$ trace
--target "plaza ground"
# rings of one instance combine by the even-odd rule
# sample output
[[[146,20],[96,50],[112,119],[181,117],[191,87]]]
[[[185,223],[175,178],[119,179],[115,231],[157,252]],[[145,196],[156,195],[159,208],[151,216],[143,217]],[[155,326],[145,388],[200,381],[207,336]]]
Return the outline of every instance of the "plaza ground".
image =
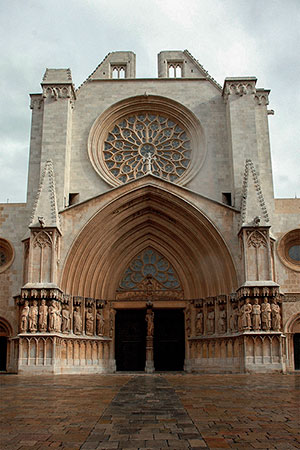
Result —
[[[62,449],[66,450],[127,449],[217,449],[221,448],[250,449],[300,449],[300,398],[299,394],[300,374],[282,375],[192,375],[180,373],[163,373],[154,375],[117,373],[112,375],[86,375],[40,376],[0,375],[1,391],[0,409],[1,419],[1,435],[0,448],[10,450],[25,450]]]

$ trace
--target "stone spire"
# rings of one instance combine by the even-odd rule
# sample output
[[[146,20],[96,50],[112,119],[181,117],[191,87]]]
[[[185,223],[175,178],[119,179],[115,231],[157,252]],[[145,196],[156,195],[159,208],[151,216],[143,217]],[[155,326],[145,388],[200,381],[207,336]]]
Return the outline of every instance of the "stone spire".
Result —
[[[242,193],[241,216],[241,225],[253,226],[266,225],[269,223],[269,218],[264,198],[259,180],[252,160],[247,159],[245,165]]]
[[[31,220],[30,228],[60,228],[60,224],[58,212],[56,195],[55,184],[55,180],[53,166],[52,161],[48,160],[46,163],[40,179],[40,185],[38,190],[36,199]]]

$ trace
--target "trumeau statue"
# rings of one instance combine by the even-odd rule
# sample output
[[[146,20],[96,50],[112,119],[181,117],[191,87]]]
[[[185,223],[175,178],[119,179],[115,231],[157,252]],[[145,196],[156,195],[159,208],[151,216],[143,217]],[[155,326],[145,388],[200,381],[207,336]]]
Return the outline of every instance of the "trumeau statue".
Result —
[[[95,334],[93,332],[94,322],[94,318],[93,314],[92,309],[93,308],[89,307],[86,312],[85,316],[86,320],[86,334],[91,336],[91,335]]]
[[[257,331],[260,330],[261,326],[261,308],[259,304],[258,303],[258,298],[255,298],[255,301],[253,306],[252,307],[252,326],[253,330]]]
[[[26,300],[22,309],[20,321],[20,331],[22,332],[26,332],[28,327],[28,323],[29,307],[29,302]]]
[[[29,310],[29,316],[28,314],[29,322],[29,329],[31,332],[35,332],[37,331],[38,319],[38,304],[36,300],[34,300],[32,305]]]
[[[237,331],[238,325],[238,310],[237,308],[233,308],[229,319],[229,325],[230,331]]]
[[[274,331],[279,331],[281,326],[280,327],[281,318],[280,311],[280,307],[277,302],[275,298],[271,306],[272,323],[272,327]]]
[[[102,310],[98,310],[96,316],[96,331],[98,336],[103,336],[105,331],[105,320],[103,316],[103,312]]]
[[[241,328],[244,330],[250,330],[251,328],[251,318],[252,306],[249,298],[246,298],[245,302],[241,308]]]
[[[46,301],[47,300],[43,299],[39,307],[39,331],[42,332],[46,332],[47,330],[47,322],[48,310],[48,306],[46,305]]]
[[[64,333],[68,333],[70,330],[70,312],[68,307],[66,306],[65,305],[61,312],[62,316],[62,332]]]
[[[265,296],[264,301],[261,306],[261,315],[262,329],[265,331],[269,331],[271,328],[271,306],[268,302],[268,298],[266,297]]]
[[[148,309],[146,315],[145,319],[147,323],[147,335],[148,337],[152,337],[154,333],[154,312],[150,309]]]
[[[81,334],[82,332],[82,320],[80,308],[79,306],[76,306],[73,314],[74,320],[74,333],[77,334]]]

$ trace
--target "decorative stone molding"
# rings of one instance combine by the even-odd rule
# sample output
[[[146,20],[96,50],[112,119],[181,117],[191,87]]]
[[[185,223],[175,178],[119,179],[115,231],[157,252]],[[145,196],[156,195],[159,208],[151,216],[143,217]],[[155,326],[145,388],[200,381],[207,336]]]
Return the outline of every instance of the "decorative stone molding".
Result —
[[[252,95],[256,94],[256,87],[255,87],[257,79],[254,77],[248,77],[246,78],[226,78],[224,83],[223,92],[223,96],[225,101],[227,101],[230,95],[236,95],[241,97],[245,95]]]
[[[13,245],[6,239],[0,238],[0,273],[2,273],[8,269],[10,267],[14,260],[15,254]]]
[[[265,230],[257,230],[251,231],[253,230],[247,230],[246,235],[247,233],[247,246],[250,247],[259,248],[263,246],[263,247],[267,247],[268,245],[268,232]]]
[[[257,197],[257,201],[261,211],[263,220],[268,223],[269,222],[269,218],[264,198],[260,184],[253,162],[249,159],[247,159],[245,164],[245,168],[243,180],[242,194],[241,215],[241,222],[245,224],[247,214],[248,200],[248,192],[250,181],[251,176],[253,181]],[[253,217],[253,225],[260,225],[260,216],[255,216],[257,217]]]
[[[43,98],[48,99],[50,98],[56,101],[59,99],[68,99],[75,100],[75,95],[74,90],[72,85],[43,85]]]
[[[43,98],[42,94],[31,94],[30,97],[30,109],[35,110],[39,110],[42,108],[43,102]]]
[[[282,263],[290,269],[297,272],[300,272],[300,259],[299,255],[300,243],[300,228],[290,231],[282,236],[278,242],[277,248],[277,252]],[[297,254],[293,258],[293,249],[295,249]]]
[[[257,89],[254,97],[255,99],[256,104],[260,106],[265,106],[269,105],[269,96],[270,90],[258,89]]]

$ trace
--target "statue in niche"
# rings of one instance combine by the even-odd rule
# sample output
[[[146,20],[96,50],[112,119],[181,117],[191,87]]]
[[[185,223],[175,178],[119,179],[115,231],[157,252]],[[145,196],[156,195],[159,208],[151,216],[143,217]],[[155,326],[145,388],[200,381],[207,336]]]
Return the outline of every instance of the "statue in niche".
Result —
[[[226,317],[227,319],[226,311],[225,309],[221,309],[219,313],[218,326],[218,327],[220,333],[225,333],[226,331]]]
[[[32,305],[30,306],[28,318],[29,320],[29,328],[30,332],[35,332],[37,331],[38,319],[38,302],[35,300],[34,300]]]
[[[61,312],[62,318],[62,332],[64,333],[68,333],[70,330],[70,312],[68,307],[66,306],[64,306]]]
[[[26,300],[22,309],[20,320],[20,331],[22,332],[26,332],[28,327],[28,323],[29,307],[29,302]]]
[[[265,331],[269,331],[271,328],[271,306],[268,302],[268,298],[266,296],[261,306],[261,317],[262,329]]]
[[[53,299],[49,307],[49,331],[55,331],[56,325],[56,313],[57,309],[56,307],[56,303]]]
[[[147,311],[145,319],[147,323],[147,337],[153,337],[154,331],[154,313],[152,309],[147,309]]]
[[[62,321],[61,306],[59,302],[57,305],[56,303],[55,320],[55,328],[54,328],[56,332],[61,332]]]
[[[39,331],[42,332],[46,332],[47,330],[47,321],[48,311],[48,307],[46,304],[46,300],[44,299],[40,301],[42,302],[41,303],[39,307]]]
[[[280,327],[281,320],[280,307],[277,302],[276,299],[274,299],[271,307],[272,325],[272,327],[274,331],[280,331],[281,325]]]
[[[111,338],[113,337],[114,323],[114,314],[113,310],[110,310],[109,317],[109,337]]]
[[[202,335],[203,333],[203,314],[202,310],[199,310],[196,317],[196,335]]]
[[[91,307],[89,307],[86,312],[85,317],[86,321],[85,326],[86,324],[86,334],[91,336],[92,335],[94,334],[94,329],[93,331],[94,325],[94,319],[93,312]]]
[[[229,323],[230,331],[236,331],[238,327],[238,310],[237,308],[233,308],[229,319]]]
[[[242,330],[250,330],[251,328],[251,318],[252,306],[249,298],[246,298],[246,299],[242,307],[241,308],[241,326]]]
[[[215,314],[214,310],[209,310],[207,314],[207,331],[208,333],[213,334],[214,332],[215,318]]]
[[[105,327],[105,320],[103,316],[103,312],[102,310],[98,310],[96,316],[96,331],[98,336],[102,336],[104,335]]]
[[[74,333],[77,334],[81,334],[82,332],[82,320],[80,308],[79,306],[76,306],[73,314],[74,322]]]
[[[261,326],[261,308],[258,302],[259,301],[256,297],[253,305],[252,308],[252,327],[254,331],[256,331],[260,330]]]

